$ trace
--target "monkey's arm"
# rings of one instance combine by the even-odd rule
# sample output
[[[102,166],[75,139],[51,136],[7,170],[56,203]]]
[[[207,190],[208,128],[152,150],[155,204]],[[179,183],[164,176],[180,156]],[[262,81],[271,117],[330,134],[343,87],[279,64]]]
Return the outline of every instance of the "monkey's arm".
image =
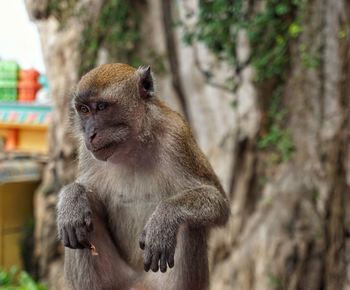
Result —
[[[64,246],[74,249],[88,248],[91,246],[88,240],[88,234],[92,229],[92,214],[86,190],[81,184],[74,182],[64,187],[63,187],[59,194],[59,200],[57,206],[57,223],[59,239],[63,241]]]
[[[222,225],[226,223],[230,212],[227,198],[214,186],[204,185],[186,191],[169,198],[160,203],[148,221],[141,235],[140,242],[140,246],[144,251],[144,265],[146,270],[158,271],[158,265],[162,273],[166,271],[167,265],[171,268],[174,264],[174,258],[176,243],[176,235],[180,224],[186,224],[193,227],[206,227],[216,225]]]
[[[227,222],[230,212],[228,200],[216,187],[209,185],[204,185],[202,186],[187,190],[168,199],[163,201],[159,206],[159,208],[164,208],[167,212],[171,211],[178,224],[184,223],[194,227],[205,227],[219,225],[217,226],[223,225]]]

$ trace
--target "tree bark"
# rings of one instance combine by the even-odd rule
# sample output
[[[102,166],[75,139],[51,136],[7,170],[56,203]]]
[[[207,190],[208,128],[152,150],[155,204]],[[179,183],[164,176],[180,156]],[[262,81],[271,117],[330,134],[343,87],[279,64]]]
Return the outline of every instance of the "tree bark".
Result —
[[[144,57],[144,51],[150,50],[161,57],[164,71],[156,76],[159,95],[186,116],[194,130],[196,138],[217,172],[230,199],[232,215],[226,227],[212,231],[209,243],[209,252],[211,272],[211,289],[262,290],[266,289],[349,290],[349,239],[350,201],[349,195],[350,175],[349,133],[350,103],[350,4],[344,0],[305,0],[305,16],[302,24],[303,30],[297,41],[291,48],[291,66],[286,72],[287,78],[282,97],[283,109],[289,113],[285,128],[291,135],[295,149],[290,159],[282,162],[274,162],[272,156],[257,145],[262,133],[266,109],[261,102],[272,92],[254,84],[255,71],[249,65],[239,71],[239,88],[231,92],[209,83],[203,74],[203,68],[210,68],[219,83],[231,75],[234,69],[216,59],[203,44],[187,45],[183,43],[184,31],[182,26],[173,26],[180,20],[186,25],[192,25],[198,15],[198,1],[190,0],[173,2],[169,0],[135,1],[129,2],[141,16],[142,47],[135,48],[135,53]],[[66,1],[73,4],[72,11],[84,11],[84,13],[58,13],[52,10],[48,0],[26,0],[29,13],[39,28],[47,71],[54,102],[54,118],[50,136],[50,160],[42,185],[36,194],[36,249],[39,273],[52,289],[62,288],[58,278],[62,276],[62,249],[56,241],[55,216],[55,203],[59,188],[74,178],[76,153],[76,145],[69,131],[69,94],[80,77],[79,67],[84,55],[80,45],[84,41],[82,32],[88,23],[94,23],[100,19],[103,6],[110,1],[94,0]],[[237,54],[241,63],[247,62],[251,49],[245,32],[241,31],[237,40]],[[306,66],[299,50],[301,43],[320,58],[320,65],[312,68]],[[126,61],[117,57],[102,44],[98,49],[96,63]],[[236,107],[229,106],[234,100]],[[339,33],[346,31],[341,38]]]

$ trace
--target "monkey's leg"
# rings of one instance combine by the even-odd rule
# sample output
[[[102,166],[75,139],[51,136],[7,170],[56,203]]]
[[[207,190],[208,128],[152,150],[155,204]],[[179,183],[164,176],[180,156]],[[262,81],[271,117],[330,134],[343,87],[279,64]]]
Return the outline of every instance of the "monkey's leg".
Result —
[[[177,259],[179,262],[174,268],[178,283],[174,288],[177,290],[207,290],[209,287],[209,274],[207,254],[206,231],[204,228],[194,228],[186,226],[181,226],[179,230],[178,245],[179,253]]]
[[[65,276],[68,283],[73,290],[119,290],[122,284],[131,279],[134,272],[119,255],[106,224],[105,213],[104,206],[94,193],[88,193],[88,198],[92,212],[92,217],[93,229],[89,234],[88,238],[90,243],[96,247],[96,251],[98,255],[94,256],[90,249],[75,249],[65,248]]]

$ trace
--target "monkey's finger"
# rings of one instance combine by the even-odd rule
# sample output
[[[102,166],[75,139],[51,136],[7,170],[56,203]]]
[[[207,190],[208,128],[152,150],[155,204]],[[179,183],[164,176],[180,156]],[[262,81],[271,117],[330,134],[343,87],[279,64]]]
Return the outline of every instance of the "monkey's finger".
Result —
[[[78,248],[82,249],[85,248],[90,248],[90,242],[89,242],[85,228],[80,227],[76,227],[78,228],[75,228],[75,231],[78,243]]]
[[[139,245],[142,250],[146,249],[145,248],[145,245],[146,231],[142,231],[139,241]]]
[[[145,241],[144,240],[140,240],[139,243],[140,248],[143,250],[145,249]]]
[[[145,249],[144,256],[144,269],[147,273],[150,269],[152,259],[152,255],[150,251],[150,249]]]
[[[139,241],[139,242],[140,247],[143,251],[145,247],[145,243],[143,241]]]
[[[93,225],[91,215],[87,215],[84,219],[84,222],[88,231],[91,232],[93,229]]]
[[[62,234],[62,240],[65,247],[71,248],[69,238],[69,236],[66,230],[63,229],[62,232],[63,236]]]
[[[176,254],[172,251],[173,252],[167,253],[167,260],[169,268],[173,268],[174,266],[174,254]]]
[[[152,258],[151,269],[153,272],[157,272],[159,268],[159,264],[160,254],[161,253],[158,252],[154,253],[154,254]]]
[[[167,264],[166,255],[164,252],[161,254],[160,263],[160,271],[163,273],[165,273],[167,269]]]
[[[78,247],[78,243],[74,228],[72,226],[68,226],[67,230],[70,244],[71,248],[76,249]]]

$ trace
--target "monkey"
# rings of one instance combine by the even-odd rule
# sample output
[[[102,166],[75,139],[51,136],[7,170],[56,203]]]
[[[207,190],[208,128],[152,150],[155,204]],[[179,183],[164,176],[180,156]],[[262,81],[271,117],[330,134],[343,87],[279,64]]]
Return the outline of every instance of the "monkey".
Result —
[[[189,126],[182,116],[170,108],[157,96],[153,74],[150,67],[134,68],[126,64],[114,63],[102,65],[91,70],[80,79],[75,90],[72,103],[74,131],[79,143],[79,156],[78,175],[74,182],[63,187],[59,193],[57,208],[57,220],[58,236],[65,246],[64,263],[65,279],[71,290],[206,290],[209,286],[209,277],[207,247],[207,235],[211,227],[225,225],[230,215],[229,202],[216,174],[196,142]],[[90,247],[96,248],[97,254],[91,255]]]

